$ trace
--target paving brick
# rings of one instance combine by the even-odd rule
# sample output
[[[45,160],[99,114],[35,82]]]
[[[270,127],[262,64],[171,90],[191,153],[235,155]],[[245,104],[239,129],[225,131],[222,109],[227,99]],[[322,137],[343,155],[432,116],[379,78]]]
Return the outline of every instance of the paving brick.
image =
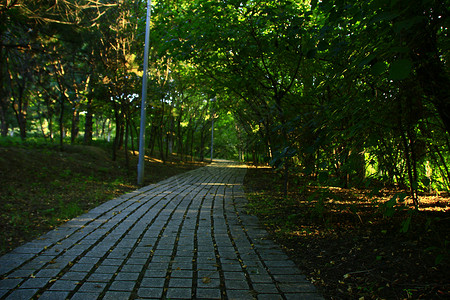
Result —
[[[6,289],[0,289],[0,297],[2,297],[8,293],[10,291]]]
[[[100,293],[106,285],[106,283],[96,282],[86,282],[80,287],[79,291],[82,292],[87,292]]]
[[[95,273],[91,274],[87,280],[89,282],[109,282],[111,278],[112,278],[114,274],[110,273],[101,273],[93,272]]]
[[[187,287],[192,287],[192,278],[171,278],[169,282],[169,288]]]
[[[298,269],[294,268],[278,267],[271,267],[269,268],[268,268],[270,273],[277,275],[301,275],[301,273]]]
[[[193,276],[193,271],[191,270],[182,270],[174,269],[176,270],[172,270],[172,272],[171,277],[180,278],[192,278]]]
[[[212,264],[198,263],[197,264],[197,270],[208,270],[210,271],[217,270],[217,266],[218,267],[216,263]]]
[[[131,293],[131,292],[112,291],[107,291],[103,299],[106,300],[126,300],[130,299]]]
[[[131,258],[127,260],[127,265],[144,265],[146,263],[147,259],[143,258]]]
[[[273,274],[274,279],[280,282],[287,283],[304,283],[309,284],[309,283],[304,275],[283,275],[285,274],[279,275],[275,274],[274,276]]]
[[[165,278],[164,277],[158,278],[145,278],[145,276],[142,280],[141,285],[141,287],[163,287],[165,282]]]
[[[70,271],[66,273],[61,277],[61,279],[66,280],[81,280],[85,278],[87,273],[83,272],[74,272]]]
[[[77,272],[84,272],[86,273],[90,271],[93,266],[92,264],[84,264],[76,263],[78,264],[74,264],[71,268],[70,271]]]
[[[237,263],[223,263],[221,264],[223,272],[224,271],[234,272],[238,272],[242,271],[242,268],[240,264],[236,262]]]
[[[72,296],[71,300],[97,300],[99,297],[101,292],[85,292],[81,291],[76,293]]]
[[[34,289],[39,289],[43,287],[48,283],[49,279],[47,278],[29,278],[28,280],[23,283],[19,288],[30,289],[36,288]]]
[[[39,300],[48,300],[65,299],[69,294],[69,292],[67,291],[45,291],[39,298]]]
[[[152,254],[149,252],[136,252],[136,251],[131,255],[131,259],[144,259],[145,262],[150,256]]]
[[[198,288],[196,291],[196,298],[199,299],[221,299],[221,293],[220,289],[201,288]]]
[[[133,290],[135,283],[134,281],[114,281],[109,288],[109,290],[118,291],[129,291],[131,292]]]
[[[18,279],[8,278],[9,279],[4,279],[0,281],[0,289],[12,289],[16,287],[17,285],[23,281],[22,279]]]
[[[312,293],[316,292],[314,285],[307,283],[280,283],[279,286],[282,291],[286,293]]]
[[[148,298],[153,298],[160,299],[162,295],[163,291],[163,288],[139,288],[138,291],[138,295],[139,297]]]
[[[78,283],[78,281],[59,280],[55,281],[50,288],[50,290],[55,291],[69,291],[74,290]]]
[[[167,298],[172,299],[190,299],[191,297],[192,289],[190,288],[169,288],[169,290],[167,292]]]
[[[102,265],[107,266],[118,266],[122,265],[123,261],[123,259],[107,259],[109,258],[105,259],[102,263]]]
[[[255,283],[269,283],[273,282],[272,278],[268,275],[264,274],[265,275],[258,274],[254,274],[250,273],[250,280]]]
[[[167,272],[166,270],[150,269],[145,272],[145,277],[162,277],[164,278],[166,276]]]
[[[278,291],[276,287],[273,283],[253,283],[253,288],[256,292],[265,294],[269,293],[276,294],[278,293]]]
[[[227,289],[232,290],[238,290],[249,289],[248,283],[246,281],[238,280],[226,280],[225,283]]]
[[[254,300],[256,297],[248,290],[227,290],[227,293],[228,299],[233,300]]]
[[[139,265],[123,265],[121,268],[120,272],[129,273],[140,273],[142,269],[143,266]]]
[[[114,274],[118,269],[118,266],[114,266],[102,265],[95,270],[95,272],[100,273]]]
[[[32,298],[38,291],[37,289],[19,289],[14,291],[5,299],[10,300],[27,300]]]
[[[244,273],[242,272],[224,272],[225,281],[226,280],[239,280],[246,281],[246,278]]]
[[[197,283],[197,287],[202,288],[219,288],[220,286],[220,279],[218,278],[212,278],[208,277],[204,276],[206,277],[201,277],[199,278]]]
[[[92,265],[97,263],[100,259],[101,258],[95,257],[85,257],[81,258],[78,262],[78,263],[83,264],[90,264]]]
[[[179,262],[175,261],[172,265],[172,268],[178,270],[178,269],[185,270],[192,270],[193,265],[192,262],[193,261],[183,262]],[[174,259],[177,260],[177,259],[178,258]]]
[[[258,294],[257,298],[259,299],[257,300],[280,300],[284,299],[281,295],[269,294]],[[303,300],[304,298],[300,297],[294,299],[298,300],[301,299]]]

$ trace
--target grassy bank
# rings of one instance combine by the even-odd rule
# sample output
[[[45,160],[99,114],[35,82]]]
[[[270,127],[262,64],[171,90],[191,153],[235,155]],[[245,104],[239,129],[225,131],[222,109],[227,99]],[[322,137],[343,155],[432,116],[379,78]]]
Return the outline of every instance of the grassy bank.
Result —
[[[0,254],[7,252],[21,244],[32,239],[62,223],[87,211],[110,199],[122,194],[136,189],[136,173],[137,157],[130,152],[128,167],[126,167],[125,152],[119,151],[116,162],[111,160],[110,146],[103,144],[96,146],[66,145],[63,151],[59,151],[59,146],[31,140],[24,143],[10,139],[0,142],[0,228]],[[164,165],[158,158],[146,157],[145,176],[145,184],[154,183],[169,177],[203,165],[197,162],[184,162],[172,155]]]

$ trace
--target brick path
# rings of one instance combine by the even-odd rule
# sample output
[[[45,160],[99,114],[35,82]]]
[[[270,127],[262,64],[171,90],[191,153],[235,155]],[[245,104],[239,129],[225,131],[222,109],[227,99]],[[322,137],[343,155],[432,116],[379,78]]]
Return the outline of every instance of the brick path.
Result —
[[[209,166],[188,172],[124,195],[108,202],[48,233],[16,249],[0,258],[0,299],[7,299],[182,299],[322,299],[315,290],[277,245],[267,238],[267,233],[259,225],[256,217],[247,215],[244,208],[246,201],[241,185],[246,171],[245,166],[227,161],[216,161]]]

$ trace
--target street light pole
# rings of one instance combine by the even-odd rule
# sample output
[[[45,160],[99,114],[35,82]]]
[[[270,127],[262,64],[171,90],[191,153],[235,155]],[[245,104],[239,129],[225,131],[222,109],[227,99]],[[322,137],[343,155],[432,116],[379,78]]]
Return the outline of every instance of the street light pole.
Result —
[[[146,108],[147,88],[148,77],[147,79],[148,68],[149,44],[150,34],[151,5],[151,0],[147,0],[146,28],[145,37],[144,57],[143,72],[142,87],[141,110],[140,130],[139,147],[139,151],[138,168],[137,181],[138,185],[142,185],[144,178],[145,149],[145,138],[146,116]]]
[[[214,109],[213,104],[216,99],[214,98],[212,99],[211,100],[211,115],[212,119],[211,130],[211,155],[210,153],[211,163],[213,160],[213,149],[214,131]]]

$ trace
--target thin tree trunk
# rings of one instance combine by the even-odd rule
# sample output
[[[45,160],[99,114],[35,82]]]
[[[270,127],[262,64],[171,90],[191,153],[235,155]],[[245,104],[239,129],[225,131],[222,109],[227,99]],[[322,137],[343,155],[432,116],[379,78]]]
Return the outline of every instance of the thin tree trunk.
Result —
[[[163,162],[163,164],[166,164],[166,159],[164,154],[164,150],[163,135],[161,131],[162,129],[160,126],[160,131],[158,137],[159,145],[160,149],[159,150],[161,159]]]
[[[79,110],[77,106],[73,107],[72,118],[71,137],[71,143],[72,145],[75,144],[76,138],[78,137],[79,129]]]
[[[93,123],[92,104],[92,99],[90,98],[88,98],[87,107],[87,111],[85,119],[85,125],[84,144],[89,145],[91,145],[93,136]]]
[[[129,120],[127,116],[125,118],[125,143],[124,141],[125,163],[126,163],[125,166],[128,173],[129,171],[129,159],[128,146],[129,128]]]
[[[60,103],[60,111],[59,122],[60,140],[60,151],[63,151],[63,145],[64,131],[64,127],[63,123],[64,119],[64,100],[63,95],[60,95],[59,101]]]
[[[401,135],[404,148],[404,152],[407,169],[408,176],[410,184],[410,194],[414,203],[416,207],[417,210],[418,206],[418,203],[416,191],[413,174],[410,155],[409,151],[410,152],[406,136],[404,132],[402,131]]]
[[[0,103],[0,129],[1,135],[2,137],[6,137],[8,132],[8,124],[6,120],[7,110],[6,112],[6,107],[4,107],[3,103],[4,102]],[[4,100],[0,100],[1,101],[3,101]]]

